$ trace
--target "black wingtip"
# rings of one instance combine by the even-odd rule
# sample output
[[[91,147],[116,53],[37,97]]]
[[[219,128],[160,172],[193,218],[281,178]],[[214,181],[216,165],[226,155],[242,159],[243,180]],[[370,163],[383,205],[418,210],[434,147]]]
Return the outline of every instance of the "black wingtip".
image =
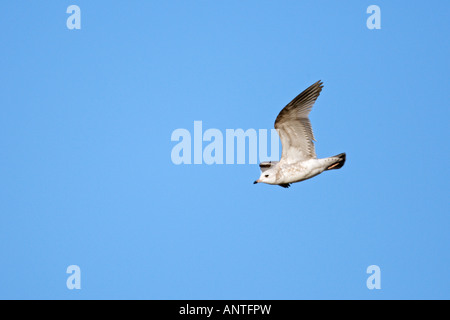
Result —
[[[327,168],[326,170],[340,169],[341,168],[344,166],[346,159],[346,153],[342,153],[333,157],[338,158],[340,159],[328,167]]]

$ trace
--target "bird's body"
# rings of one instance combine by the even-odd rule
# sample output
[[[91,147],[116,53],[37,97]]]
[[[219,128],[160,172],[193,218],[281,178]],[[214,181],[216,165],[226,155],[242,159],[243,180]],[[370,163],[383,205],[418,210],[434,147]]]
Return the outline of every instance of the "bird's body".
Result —
[[[314,137],[308,116],[310,111],[322,89],[322,82],[318,81],[300,94],[283,109],[279,114],[275,122],[275,127],[279,134],[282,143],[283,149],[281,158],[279,162],[263,162],[259,164],[262,172],[261,176],[255,183],[260,182],[285,187],[289,187],[291,183],[299,182],[313,177],[327,170],[338,169],[344,165],[346,157],[345,152],[332,157],[317,159],[314,146]]]

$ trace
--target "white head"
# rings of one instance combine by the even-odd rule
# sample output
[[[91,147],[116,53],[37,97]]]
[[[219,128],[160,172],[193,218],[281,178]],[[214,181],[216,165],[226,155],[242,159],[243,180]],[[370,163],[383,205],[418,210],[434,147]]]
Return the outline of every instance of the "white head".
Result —
[[[276,171],[272,169],[265,170],[267,171],[262,172],[260,177],[258,180],[254,181],[254,184],[258,183],[277,184],[276,181]]]

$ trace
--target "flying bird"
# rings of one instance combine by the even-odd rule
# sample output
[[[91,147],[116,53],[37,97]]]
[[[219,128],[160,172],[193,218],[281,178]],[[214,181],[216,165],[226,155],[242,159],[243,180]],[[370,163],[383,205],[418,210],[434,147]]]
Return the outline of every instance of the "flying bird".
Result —
[[[315,140],[310,121],[308,117],[311,110],[323,87],[323,83],[318,81],[302,92],[280,111],[276,119],[275,124],[275,128],[279,135],[282,145],[282,155],[280,161],[261,162],[259,165],[262,172],[260,178],[253,183],[265,183],[273,185],[277,185],[287,188],[293,183],[302,181],[314,177],[327,170],[338,169],[342,168],[346,159],[346,154],[342,153],[331,157],[318,159],[315,152],[314,142]]]

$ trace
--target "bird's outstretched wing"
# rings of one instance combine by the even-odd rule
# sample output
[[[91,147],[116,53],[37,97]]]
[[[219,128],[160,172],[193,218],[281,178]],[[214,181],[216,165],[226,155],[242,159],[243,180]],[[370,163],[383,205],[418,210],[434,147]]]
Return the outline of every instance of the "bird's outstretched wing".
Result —
[[[269,169],[275,166],[278,162],[279,161],[268,161],[266,162],[262,162],[259,164],[261,172],[264,172]]]
[[[310,121],[308,117],[311,110],[323,87],[323,83],[318,81],[302,92],[287,105],[283,108],[277,117],[275,123],[275,128],[279,134],[282,145],[282,153],[281,160],[290,163],[309,159],[316,158],[316,155],[313,141],[315,141]]]

